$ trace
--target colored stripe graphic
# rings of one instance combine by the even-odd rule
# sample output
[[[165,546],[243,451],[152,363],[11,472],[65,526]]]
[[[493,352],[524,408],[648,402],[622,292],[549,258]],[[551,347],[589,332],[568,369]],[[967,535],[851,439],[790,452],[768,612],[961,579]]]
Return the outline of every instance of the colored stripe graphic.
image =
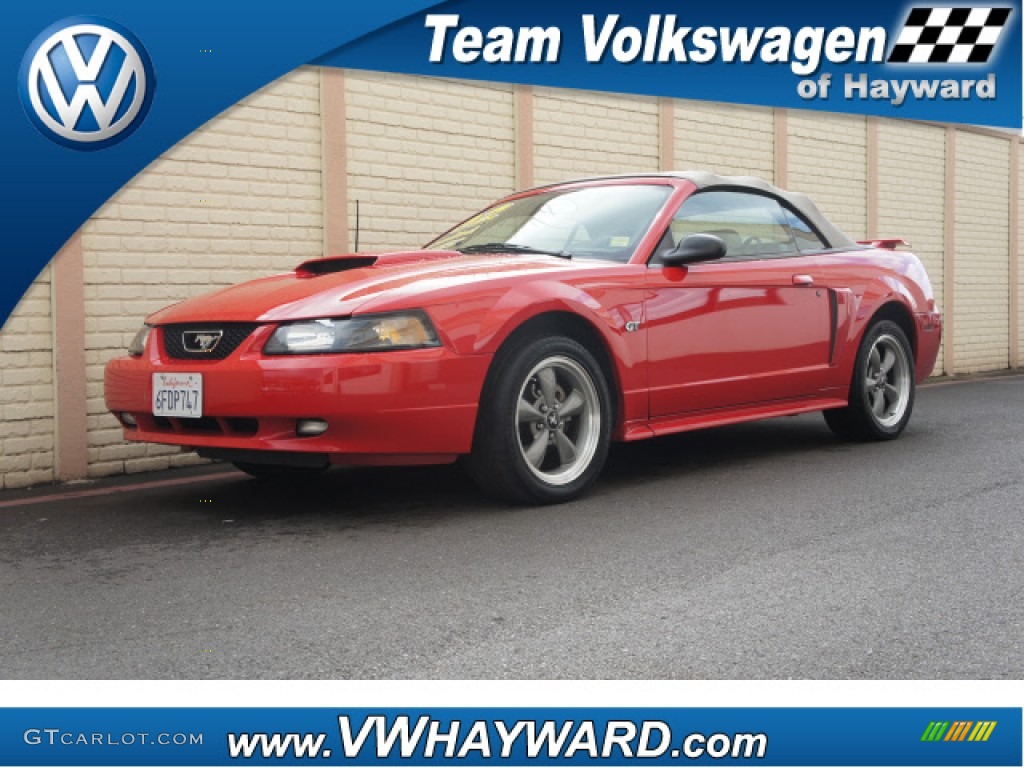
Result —
[[[996,721],[981,721],[971,735],[969,740],[974,741],[987,741],[991,735],[997,723]]]
[[[983,742],[988,740],[995,728],[997,721],[955,721],[951,723],[947,721],[932,721],[928,725],[921,737],[920,741],[933,741],[960,742],[964,741]]]
[[[954,723],[945,739],[947,741],[963,741],[969,732],[970,727],[975,724],[971,721],[959,721]]]

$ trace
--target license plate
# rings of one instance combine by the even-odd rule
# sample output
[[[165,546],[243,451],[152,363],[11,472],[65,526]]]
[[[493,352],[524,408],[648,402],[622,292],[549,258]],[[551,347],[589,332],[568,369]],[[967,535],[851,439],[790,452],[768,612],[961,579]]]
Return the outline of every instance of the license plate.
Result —
[[[156,416],[187,418],[202,418],[203,389],[202,375],[198,373],[153,373],[152,412]]]

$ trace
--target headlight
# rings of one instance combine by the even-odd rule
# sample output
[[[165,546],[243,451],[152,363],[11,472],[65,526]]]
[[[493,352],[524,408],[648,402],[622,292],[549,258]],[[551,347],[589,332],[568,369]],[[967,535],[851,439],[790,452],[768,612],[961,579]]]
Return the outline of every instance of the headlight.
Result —
[[[130,356],[138,357],[144,353],[146,344],[151,331],[152,327],[148,325],[144,325],[137,333],[133,339],[129,347],[128,352]]]
[[[342,319],[322,319],[284,324],[277,329],[265,345],[263,351],[267,355],[328,353],[337,352],[360,352],[418,348],[439,346],[439,339],[428,317],[423,312],[413,311],[404,313],[360,316]]]

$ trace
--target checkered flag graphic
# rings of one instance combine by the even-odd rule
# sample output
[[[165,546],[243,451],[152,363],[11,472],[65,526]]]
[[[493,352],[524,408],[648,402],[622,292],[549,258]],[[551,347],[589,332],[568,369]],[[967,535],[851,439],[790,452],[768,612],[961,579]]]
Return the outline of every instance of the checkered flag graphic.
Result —
[[[917,7],[912,10],[888,59],[889,63],[983,63],[987,62],[1011,13],[1011,8],[971,7]]]

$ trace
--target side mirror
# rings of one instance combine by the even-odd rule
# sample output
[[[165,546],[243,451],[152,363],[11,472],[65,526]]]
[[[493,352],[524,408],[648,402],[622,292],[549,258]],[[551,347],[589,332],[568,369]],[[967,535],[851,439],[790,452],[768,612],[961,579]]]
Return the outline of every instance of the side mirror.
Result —
[[[682,266],[688,264],[721,259],[726,255],[727,247],[722,239],[714,235],[697,233],[687,236],[671,251],[662,257],[662,263],[666,266]]]

